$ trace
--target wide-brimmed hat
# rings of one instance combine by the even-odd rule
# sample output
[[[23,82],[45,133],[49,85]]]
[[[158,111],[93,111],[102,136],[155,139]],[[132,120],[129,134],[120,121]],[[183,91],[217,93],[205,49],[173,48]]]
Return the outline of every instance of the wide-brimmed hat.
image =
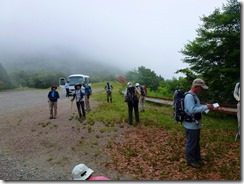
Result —
[[[192,84],[194,86],[200,86],[204,89],[208,89],[208,85],[207,87],[204,81],[204,80],[198,78],[194,80]]]
[[[73,169],[72,172],[72,176],[73,180],[86,180],[94,171],[86,166],[85,164],[78,164],[80,165],[76,165]]]
[[[78,83],[76,84],[74,85],[76,86],[74,86],[76,90],[77,86],[80,86],[81,88],[81,84],[79,83]]]

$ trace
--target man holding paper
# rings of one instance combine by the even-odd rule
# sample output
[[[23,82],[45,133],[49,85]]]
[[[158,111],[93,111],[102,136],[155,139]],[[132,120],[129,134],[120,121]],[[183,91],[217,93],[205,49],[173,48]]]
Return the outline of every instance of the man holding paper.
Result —
[[[202,156],[201,158],[200,149],[200,134],[201,124],[202,112],[207,111],[208,111],[214,108],[214,105],[212,104],[201,105],[199,99],[197,95],[207,89],[208,89],[208,86],[206,86],[204,81],[203,80],[198,78],[193,81],[191,88],[186,94],[184,100],[184,107],[186,116],[183,125],[185,129],[186,135],[186,160],[188,165],[195,168],[199,168],[201,167],[200,162],[205,160]],[[217,102],[215,105],[218,106]]]

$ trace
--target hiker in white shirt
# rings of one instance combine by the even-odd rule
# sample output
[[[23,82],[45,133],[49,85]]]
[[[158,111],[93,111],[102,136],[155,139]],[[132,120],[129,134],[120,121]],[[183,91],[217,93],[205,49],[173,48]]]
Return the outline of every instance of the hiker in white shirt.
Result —
[[[239,82],[237,83],[236,83],[233,94],[235,99],[236,99],[237,103],[237,113],[238,127],[238,134],[240,137],[240,82]]]

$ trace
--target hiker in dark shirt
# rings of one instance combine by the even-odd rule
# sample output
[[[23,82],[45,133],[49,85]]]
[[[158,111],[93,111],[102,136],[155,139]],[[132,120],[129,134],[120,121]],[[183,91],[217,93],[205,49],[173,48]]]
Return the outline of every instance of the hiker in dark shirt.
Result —
[[[49,104],[50,115],[50,119],[56,119],[57,113],[57,102],[60,97],[58,92],[56,91],[57,87],[53,85],[52,87],[51,85],[51,90],[48,94]]]
[[[128,81],[127,87],[124,93],[124,101],[127,102],[128,106],[128,112],[129,124],[132,125],[133,123],[133,116],[132,114],[134,108],[135,119],[137,123],[138,121],[139,123],[139,118],[138,105],[139,101],[138,96],[140,95],[140,91],[135,88],[130,81],[129,83]]]
[[[112,91],[113,87],[108,81],[107,83],[104,88],[105,88],[107,97],[107,102],[110,103],[108,102],[112,103]]]

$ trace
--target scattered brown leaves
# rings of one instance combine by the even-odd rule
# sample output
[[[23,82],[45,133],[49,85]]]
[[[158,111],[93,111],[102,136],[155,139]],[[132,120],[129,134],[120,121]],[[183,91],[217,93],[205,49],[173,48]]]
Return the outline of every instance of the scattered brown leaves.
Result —
[[[195,169],[186,165],[185,156],[185,138],[184,132],[180,132],[172,134],[165,130],[165,129],[139,125],[140,126],[135,127],[123,134],[125,141],[115,142],[109,145],[105,150],[107,154],[111,156],[112,160],[106,164],[109,168],[114,169],[122,173],[125,173],[134,176],[135,180],[240,180],[240,143],[229,144],[224,145],[228,148],[223,151],[216,150],[217,144],[209,144],[201,147],[201,153],[208,158],[208,162],[204,162],[202,169]]]

